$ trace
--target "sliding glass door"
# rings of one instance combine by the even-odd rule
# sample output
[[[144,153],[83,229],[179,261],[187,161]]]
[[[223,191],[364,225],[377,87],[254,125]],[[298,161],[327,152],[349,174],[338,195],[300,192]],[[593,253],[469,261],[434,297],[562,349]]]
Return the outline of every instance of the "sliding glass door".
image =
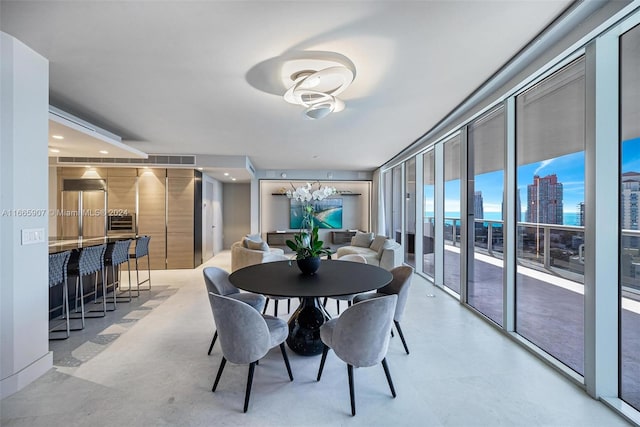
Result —
[[[516,96],[516,143],[517,185],[516,204],[521,206],[520,218],[517,223],[516,332],[547,352],[580,374],[584,374],[584,218],[580,213],[584,212],[585,140],[585,60],[580,58]]]
[[[493,321],[502,325],[503,311],[503,282],[504,260],[503,253],[504,195],[505,131],[505,122],[504,109],[500,107],[474,121],[468,128],[468,153],[467,157],[469,174],[473,179],[469,180],[468,187],[469,194],[467,198],[470,202],[467,218],[475,223],[469,229],[472,234],[468,237],[473,243],[473,251],[469,254],[468,269],[467,299],[469,304]]]

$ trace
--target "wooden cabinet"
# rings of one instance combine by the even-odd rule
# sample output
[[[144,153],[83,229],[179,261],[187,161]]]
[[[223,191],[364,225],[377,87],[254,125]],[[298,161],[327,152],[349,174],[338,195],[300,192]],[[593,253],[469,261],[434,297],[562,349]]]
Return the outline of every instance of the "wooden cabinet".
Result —
[[[149,248],[149,253],[151,265],[151,269],[166,269],[166,226],[165,222],[166,204],[166,197],[165,193],[166,189],[166,169],[139,169],[138,184],[138,235],[147,235],[151,237]]]
[[[346,231],[332,231],[332,243],[335,244],[350,244],[351,240],[352,237],[355,236],[356,232]]]
[[[176,170],[168,169],[167,175],[167,268],[171,269],[182,268],[194,268],[194,170]]]
[[[202,262],[202,174],[192,169],[128,168],[99,168],[95,169],[75,168],[60,168],[58,174],[59,188],[64,189],[64,180],[88,182],[99,180],[102,185],[99,191],[58,191],[58,205],[60,210],[71,211],[68,215],[58,215],[58,231],[65,233],[59,236],[77,237],[80,231],[79,206],[85,211],[93,213],[82,217],[82,226],[85,237],[103,236],[109,223],[107,215],[132,215],[127,220],[137,225],[136,233],[141,236],[146,235],[151,237],[149,251],[151,269],[182,268],[193,268]],[[126,232],[133,235],[134,231],[129,227]],[[115,234],[118,230],[108,233]]]
[[[299,232],[287,232],[283,233],[271,232],[267,232],[267,244],[270,246],[286,246],[286,240],[294,240],[294,236]]]

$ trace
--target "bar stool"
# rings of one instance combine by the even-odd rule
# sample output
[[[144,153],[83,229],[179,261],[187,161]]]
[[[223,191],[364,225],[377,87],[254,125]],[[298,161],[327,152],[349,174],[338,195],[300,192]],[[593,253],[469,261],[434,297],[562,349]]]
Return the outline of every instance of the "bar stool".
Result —
[[[108,255],[105,254],[105,267],[111,267],[113,280],[111,284],[107,284],[107,289],[112,286],[114,310],[115,309],[117,301],[130,302],[132,297],[130,266],[130,261],[129,251],[132,240],[128,239],[115,242],[112,252]],[[116,267],[118,267],[125,262],[128,264],[129,286],[127,293],[128,297],[118,297],[116,290],[117,286],[121,286],[121,270],[119,267],[116,273]],[[124,290],[120,295],[125,294]]]
[[[101,316],[86,316],[84,309],[84,294],[82,278],[95,273],[95,287],[97,290],[98,273],[101,272],[103,277],[102,284],[104,296],[106,293],[106,287],[104,275],[104,255],[106,248],[106,244],[101,245],[86,247],[81,250],[79,259],[78,270],[73,272],[76,274],[75,301],[74,310],[77,314],[78,293],[79,293],[81,309],[79,318],[82,320],[82,330],[85,325],[85,318],[92,317],[102,317],[106,316],[106,298],[103,298],[103,308]],[[73,317],[77,319],[79,317]]]
[[[62,337],[53,337],[49,335],[49,340],[63,340],[69,338],[70,334],[69,307],[69,301],[67,277],[67,269],[71,251],[66,251],[58,253],[49,254],[49,288],[62,284],[62,317],[65,321],[66,327],[65,329],[58,329],[62,322],[49,329],[49,333],[56,332],[66,332],[66,336]]]
[[[150,290],[151,286],[150,277],[150,269],[149,250],[149,246],[150,236],[142,236],[137,239],[134,253],[129,255],[135,259],[136,275],[137,287],[138,295],[140,290]],[[147,261],[148,277],[141,282],[139,278],[139,265],[138,260],[143,257],[147,257]],[[149,283],[147,288],[140,289],[140,285],[148,282]]]

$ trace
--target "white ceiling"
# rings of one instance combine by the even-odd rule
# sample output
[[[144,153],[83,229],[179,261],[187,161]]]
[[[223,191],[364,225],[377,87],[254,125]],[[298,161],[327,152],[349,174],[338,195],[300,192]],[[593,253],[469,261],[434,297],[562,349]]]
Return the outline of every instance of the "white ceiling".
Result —
[[[148,153],[235,156],[247,156],[258,170],[306,169],[317,170],[374,170],[438,123],[531,40],[572,2],[567,0],[501,1],[235,1],[0,1],[0,23],[2,30],[17,38],[50,60],[50,104],[119,135],[125,144]],[[281,96],[286,91],[279,73],[288,60],[307,55],[309,51],[332,52],[346,56],[356,65],[356,80],[340,97],[346,102],[346,110],[316,121],[303,118],[301,107],[286,103]]]

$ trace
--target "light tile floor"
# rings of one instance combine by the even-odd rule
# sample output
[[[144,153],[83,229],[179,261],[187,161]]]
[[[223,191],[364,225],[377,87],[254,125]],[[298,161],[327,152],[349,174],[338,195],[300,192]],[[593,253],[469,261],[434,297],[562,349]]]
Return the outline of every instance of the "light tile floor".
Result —
[[[131,304],[123,304],[105,320],[91,319],[87,330],[75,333],[68,341],[51,341],[55,368],[24,389],[1,402],[1,426],[155,426],[168,425],[193,426],[319,426],[323,425],[432,426],[617,426],[628,424],[601,403],[588,397],[582,390],[443,293],[418,277],[414,278],[410,298],[402,325],[412,354],[406,356],[398,337],[392,339],[387,358],[398,396],[392,400],[381,366],[355,370],[357,417],[351,418],[346,367],[333,353],[329,354],[321,382],[315,381],[320,357],[302,357],[289,352],[295,381],[289,383],[279,350],[271,351],[256,369],[248,414],[242,413],[247,367],[228,364],[216,393],[210,391],[221,357],[218,343],[210,356],[206,355],[214,327],[200,267],[193,270],[152,271],[153,289]],[[229,252],[223,252],[205,264],[229,269]],[[332,300],[328,307],[335,314],[335,304]],[[281,318],[287,316],[280,304]]]

